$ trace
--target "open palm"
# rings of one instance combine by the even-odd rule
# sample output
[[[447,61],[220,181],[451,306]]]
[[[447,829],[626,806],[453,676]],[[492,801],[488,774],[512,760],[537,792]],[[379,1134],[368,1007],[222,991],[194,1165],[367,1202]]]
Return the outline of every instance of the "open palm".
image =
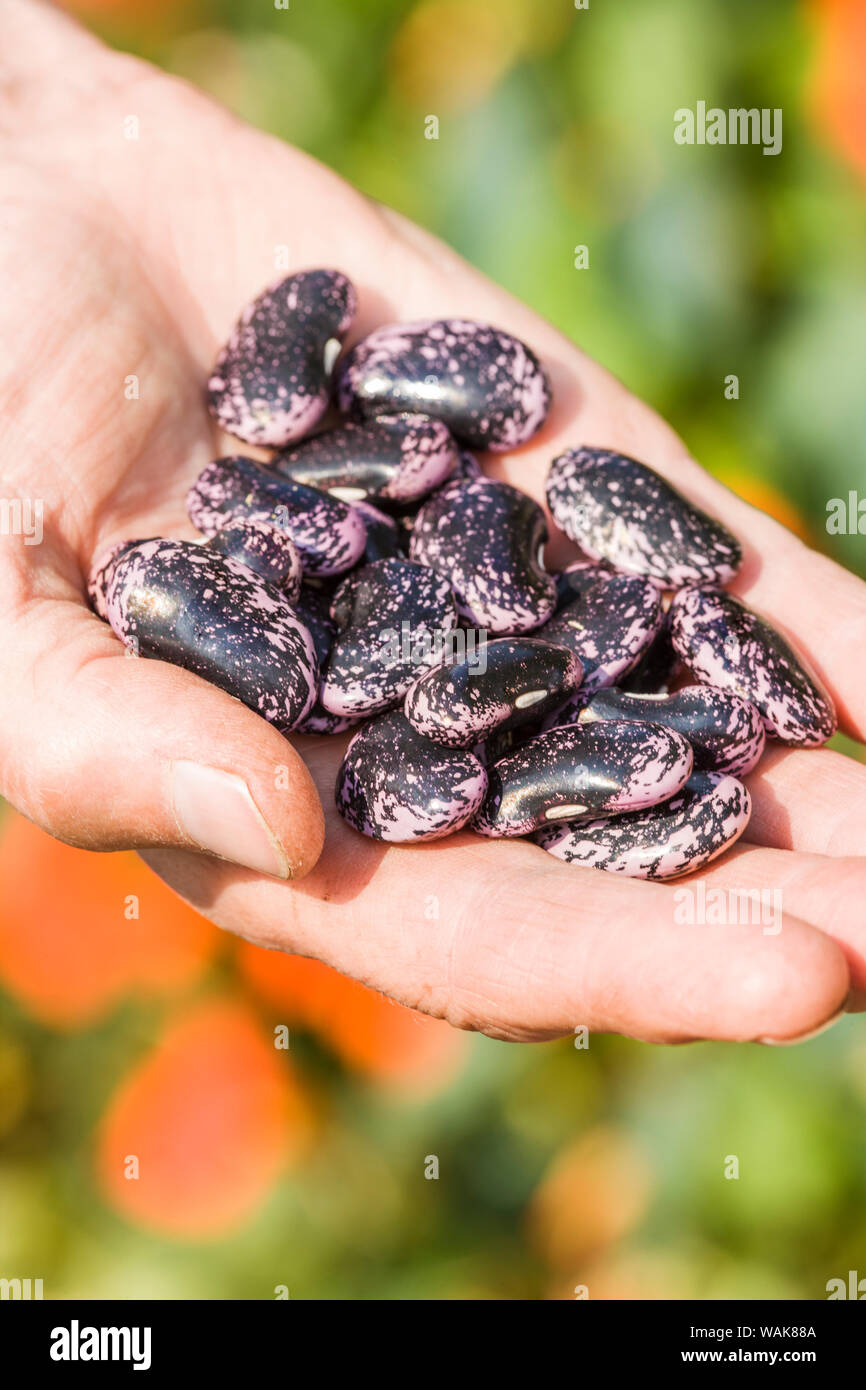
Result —
[[[183,495],[198,471],[223,447],[203,406],[206,374],[240,307],[285,269],[330,265],[346,271],[360,292],[356,337],[384,320],[456,315],[492,321],[528,340],[551,371],[556,403],[547,425],[530,445],[488,467],[542,501],[545,470],[556,451],[581,443],[608,445],[644,459],[727,524],[744,543],[745,563],[734,589],[774,619],[811,658],[836,698],[843,726],[859,738],[866,727],[866,587],[704,474],[664,423],[554,330],[417,227],[373,205],[320,164],[240,124],[196,92],[96,43],[66,20],[30,0],[0,0],[0,182],[7,191],[0,237],[4,292],[0,304],[0,496],[44,501],[44,541],[0,537],[0,790],[23,812],[63,839],[91,848],[139,847],[162,876],[215,922],[263,945],[315,956],[417,1008],[503,1038],[542,1039],[584,1026],[657,1040],[794,1038],[816,1027],[866,987],[866,769],[836,753],[773,750],[748,780],[756,808],[744,843],[699,877],[715,887],[779,890],[785,913],[771,934],[756,925],[679,924],[671,888],[564,865],[528,842],[491,842],[467,833],[429,845],[387,848],[351,832],[333,810],[333,783],[346,738],[285,740],[249,710],[185,671],[154,661],[127,660],[112,633],[87,610],[83,585],[94,556],[119,538],[193,534],[183,514]],[[177,762],[222,769],[243,780],[269,831],[275,877],[197,852],[174,813],[170,777]],[[557,536],[550,549],[557,562],[575,553]]]

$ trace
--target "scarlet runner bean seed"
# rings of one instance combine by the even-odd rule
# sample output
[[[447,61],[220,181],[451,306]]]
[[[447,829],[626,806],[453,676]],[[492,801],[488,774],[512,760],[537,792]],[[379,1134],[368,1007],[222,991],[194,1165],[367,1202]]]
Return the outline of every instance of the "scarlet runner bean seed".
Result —
[[[500,451],[521,446],[542,427],[551,403],[547,373],[530,348],[500,329],[459,318],[377,328],[336,362],[355,313],[355,289],[338,270],[310,270],[288,276],[245,309],[208,382],[216,422],[240,439],[281,450],[268,465],[243,456],[216,459],[197,479],[188,496],[188,514],[208,543],[163,539],[120,542],[96,561],[87,590],[94,609],[138,655],[173,661],[222,687],[282,729],[329,735],[359,725],[340,766],[335,797],[343,819],[364,835],[400,843],[437,838],[469,825],[488,838],[526,836],[567,863],[660,880],[693,872],[734,843],[749,821],[750,793],[737,779],[757,765],[766,734],[803,747],[821,744],[837,727],[832,700],[810,668],[775,627],[721,588],[740,567],[741,547],[731,534],[648,466],[608,448],[583,446],[561,452],[550,467],[546,493],[554,519],[583,555],[556,577],[541,562],[548,531],[541,507],[519,488],[484,477],[470,448]],[[334,368],[342,424],[310,438],[331,402]],[[668,695],[681,661],[700,683]]]

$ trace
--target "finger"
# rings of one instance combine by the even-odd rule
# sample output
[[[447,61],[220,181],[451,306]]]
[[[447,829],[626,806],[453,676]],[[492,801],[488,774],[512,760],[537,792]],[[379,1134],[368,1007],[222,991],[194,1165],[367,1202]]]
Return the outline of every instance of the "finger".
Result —
[[[569,1034],[580,1027],[669,1042],[706,1038],[748,1039],[796,1037],[819,1027],[838,1010],[849,989],[844,953],[827,936],[786,915],[783,931],[772,939],[753,927],[684,926],[676,922],[669,889],[563,865],[527,842],[486,843],[473,836],[406,849],[365,845],[349,831],[302,885],[293,888],[243,875],[225,866],[208,867],[184,855],[159,851],[145,855],[152,867],[199,909],[257,943],[318,958],[409,1005],[463,1027],[512,1040],[535,1040]],[[327,902],[325,917],[310,900]]]
[[[756,769],[746,780],[753,799],[752,817],[744,837],[745,841],[782,850],[795,850],[836,857],[866,854],[866,767],[850,757],[828,749],[798,751],[770,745]]]
[[[310,870],[323,844],[323,819],[318,796],[304,764],[288,741],[252,711],[195,675],[157,660],[126,659],[116,638],[107,627],[72,600],[28,604],[26,618],[2,634],[9,672],[29,674],[3,682],[0,692],[0,790],[20,810],[51,833],[74,845],[100,850],[157,845],[197,849],[279,878],[297,878]]]
[[[789,914],[828,934],[841,948],[848,964],[852,988],[860,993],[866,990],[866,918],[862,909],[866,891],[866,860],[860,857],[836,858],[788,852],[741,844],[698,876],[706,890],[720,890],[723,896],[715,901],[716,909],[733,921],[747,921],[760,928],[764,934],[780,938]],[[710,906],[704,897],[704,916]],[[697,890],[695,879],[688,882]]]

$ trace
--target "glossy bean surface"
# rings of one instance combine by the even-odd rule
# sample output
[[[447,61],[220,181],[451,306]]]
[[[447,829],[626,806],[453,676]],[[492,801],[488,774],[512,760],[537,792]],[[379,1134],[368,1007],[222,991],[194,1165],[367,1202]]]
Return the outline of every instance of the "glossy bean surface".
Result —
[[[244,309],[227,342],[218,355],[208,383],[209,410],[222,429],[247,443],[278,447],[300,438],[314,428],[328,408],[334,363],[356,312],[356,294],[350,281],[339,271],[325,269],[297,272],[269,287]]]
[[[697,507],[655,471],[639,461],[607,449],[585,447],[567,450],[553,461],[547,478],[547,500],[555,522],[589,557],[609,562],[616,570],[645,577],[662,588],[675,589],[688,584],[704,582],[726,583],[736,572],[742,560],[741,546],[722,524]]]
[[[295,481],[317,487],[346,502],[385,500],[400,503],[409,503],[422,497],[444,482],[454,470],[458,456],[456,443],[444,423],[426,416],[406,414],[380,417],[359,423],[348,421],[338,428],[324,432],[277,455],[272,464],[279,472]]]
[[[500,638],[484,644],[463,660],[431,670],[412,685],[405,698],[404,712],[415,730],[435,742],[454,747],[470,747],[497,731],[502,733],[543,718],[546,713],[559,705],[580,682],[581,665],[569,650],[537,638]]]
[[[803,747],[819,746],[832,736],[838,724],[832,698],[805,659],[773,625],[739,599],[720,589],[690,589],[678,593],[670,609],[671,633],[674,649],[699,681],[733,691],[756,706],[763,717],[767,734],[785,743]]]
[[[600,691],[593,696],[579,717],[582,723],[614,719],[652,721],[674,730],[687,739],[693,748],[695,769],[726,772],[737,777],[743,777],[756,766],[764,750],[765,736],[763,721],[756,707],[732,692],[715,687],[694,685],[667,695],[640,695],[613,688]]]
[[[401,711],[391,711],[365,725],[352,739],[339,771],[336,786],[336,804],[341,815],[353,828],[372,838],[399,843],[430,840],[454,833],[468,822],[481,803],[486,789],[486,774],[479,760],[467,751],[443,748],[426,740],[413,729]]]
[[[363,554],[367,538],[366,528],[357,510],[320,490],[291,480],[250,458],[235,456],[215,460],[202,471],[187,495],[187,512],[192,523],[209,539],[231,520],[242,519],[262,522],[284,528],[300,552],[304,572],[314,575],[326,576],[343,572],[356,564]]]
[[[661,628],[664,617],[660,594],[652,584],[643,578],[613,573],[602,567],[587,567],[570,575],[572,599],[544,626],[542,634],[546,640],[567,646],[581,662],[583,669],[583,690],[591,692],[616,683],[636,665],[652,643]]]
[[[320,696],[323,707],[331,714],[348,716],[373,715],[399,701],[419,674],[442,660],[442,645],[458,618],[448,582],[430,570],[406,560],[385,559],[357,570],[340,584],[332,600],[330,613],[339,630],[324,670]]]
[[[302,578],[302,567],[300,553],[285,530],[267,523],[237,518],[218,531],[206,543],[206,547],[243,564],[260,578],[280,588],[290,603],[294,602],[300,590]]]
[[[534,837],[540,846],[565,862],[637,878],[661,880],[680,877],[702,868],[733,845],[747,827],[751,812],[751,799],[747,788],[730,774],[704,771],[693,773],[683,789],[666,802],[646,810],[573,825],[567,823],[542,827]]]
[[[353,347],[341,363],[338,373],[338,400],[341,410],[358,418],[401,412],[421,412],[442,420],[457,438],[471,447],[496,451],[514,449],[529,440],[543,424],[552,401],[548,375],[531,349],[510,334],[486,324],[464,319],[445,319],[382,326]]]
[[[685,783],[693,768],[693,753],[686,740],[672,731],[650,723],[601,722],[590,726],[573,725],[544,732],[490,768],[488,794],[473,824],[480,833],[493,837],[525,835],[552,820],[592,819],[599,814],[641,809],[673,796]]]
[[[532,499],[514,487],[485,478],[448,484],[425,502],[416,518],[410,545],[410,557],[444,575],[451,584],[462,619],[497,636],[529,632],[545,623],[554,611],[556,596],[555,579],[543,569],[538,556],[548,535],[543,513]]]
[[[312,637],[280,590],[258,579],[246,566],[200,545],[181,540],[159,539],[139,543],[129,548],[114,565],[105,597],[109,621],[117,636],[139,656],[162,659],[191,671],[231,694],[280,728],[291,729],[312,708],[317,686],[317,664]]]

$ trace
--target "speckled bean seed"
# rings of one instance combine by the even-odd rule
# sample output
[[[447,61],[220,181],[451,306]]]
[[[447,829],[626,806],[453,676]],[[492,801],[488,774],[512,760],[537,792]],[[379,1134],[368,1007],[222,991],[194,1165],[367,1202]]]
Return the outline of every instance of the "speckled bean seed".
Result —
[[[107,606],[107,589],[116,563],[124,552],[144,541],[126,539],[115,544],[98,555],[92,566],[87,584],[87,592],[90,605],[99,617],[107,623],[109,620]]]
[[[375,839],[396,842],[433,840],[453,833],[468,822],[483,800],[487,783],[484,767],[470,752],[444,748],[426,740],[414,730],[400,711],[391,711],[369,723],[351,740],[337,777],[335,800],[341,816],[358,831]]]
[[[572,825],[567,823],[542,827],[534,838],[544,849],[566,862],[632,877],[659,880],[679,877],[700,869],[731,846],[744,832],[751,814],[751,799],[747,788],[729,773],[695,771],[683,789],[669,800],[647,810]]]
[[[630,693],[614,688],[600,691],[593,696],[580,715],[580,723],[617,719],[645,721],[649,720],[682,734],[693,747],[695,769],[725,772],[737,777],[743,777],[756,766],[764,750],[765,734],[762,718],[754,705],[729,691],[711,686],[694,685],[684,688],[673,694],[645,695]]]
[[[588,726],[574,725],[543,733],[490,768],[488,794],[473,824],[480,833],[491,837],[524,835],[553,820],[592,819],[598,815],[645,808],[673,796],[685,783],[693,769],[692,749],[680,734],[651,723],[602,722]]]
[[[384,710],[401,699],[420,672],[442,661],[441,642],[457,621],[453,597],[447,581],[424,567],[406,560],[384,559],[354,572],[341,583],[332,600],[331,616],[340,628],[323,674],[320,698],[326,712],[348,716],[372,715]]]
[[[251,444],[280,447],[303,437],[319,422],[328,407],[333,369],[343,339],[356,313],[356,294],[350,281],[341,272],[325,269],[298,272],[269,287],[243,311],[228,341],[219,354],[208,383],[209,408],[223,430]]]
[[[581,661],[583,669],[583,691],[590,692],[614,684],[633,668],[647,650],[662,626],[664,615],[660,593],[650,582],[639,577],[612,573],[604,567],[588,566],[569,573],[571,599],[543,628],[544,639],[567,646]]]
[[[837,721],[833,701],[820,680],[777,629],[739,599],[717,588],[688,588],[676,595],[670,611],[672,645],[697,680],[732,691],[759,708],[768,734],[788,744],[808,747],[821,745],[836,731]]]
[[[496,731],[504,732],[538,720],[562,702],[580,683],[581,666],[569,650],[536,638],[502,638],[489,642],[466,659],[431,670],[412,685],[405,698],[404,712],[415,729],[430,740],[452,747],[471,747]]]
[[[447,428],[441,421],[417,414],[382,416],[362,423],[347,422],[338,428],[325,432],[277,455],[272,464],[279,472],[295,481],[317,487],[346,502],[375,500],[407,503],[419,499],[443,483],[453,471],[457,462],[457,447]]]
[[[421,412],[442,419],[456,437],[472,447],[495,451],[515,449],[532,437],[543,424],[552,398],[547,374],[531,349],[507,332],[464,318],[385,325],[361,341],[348,353],[338,369],[338,399],[341,410],[358,418],[405,411]]]
[[[553,461],[547,479],[547,501],[556,524],[591,558],[608,562],[619,571],[644,576],[660,587],[674,589],[688,584],[704,582],[724,583],[734,576],[741,562],[741,547],[725,527],[693,504],[656,472],[639,461],[607,449],[584,447],[567,450]]]
[[[243,518],[237,518],[222,528],[205,543],[207,547],[243,564],[260,578],[280,588],[289,602],[293,604],[301,588],[302,570],[300,554],[287,532],[276,526]]]
[[[258,579],[247,567],[204,546],[182,540],[158,539],[135,543],[114,564],[106,591],[107,616],[116,635],[139,656],[161,659],[190,670],[234,696],[281,729],[292,728],[312,708],[317,686],[317,664],[312,637],[278,589]]]
[[[426,501],[417,515],[410,545],[411,558],[443,574],[451,583],[462,619],[497,635],[510,635],[538,629],[553,614],[556,598],[555,579],[543,569],[538,556],[548,535],[543,513],[532,499],[514,487],[484,478],[472,481],[449,483]]]
[[[206,537],[212,537],[229,521],[239,518],[271,524],[285,529],[300,552],[304,571],[309,574],[325,576],[340,573],[352,567],[363,554],[367,538],[364,523],[357,510],[319,490],[290,480],[246,456],[234,456],[215,460],[202,471],[187,495],[187,511],[191,521]]]

